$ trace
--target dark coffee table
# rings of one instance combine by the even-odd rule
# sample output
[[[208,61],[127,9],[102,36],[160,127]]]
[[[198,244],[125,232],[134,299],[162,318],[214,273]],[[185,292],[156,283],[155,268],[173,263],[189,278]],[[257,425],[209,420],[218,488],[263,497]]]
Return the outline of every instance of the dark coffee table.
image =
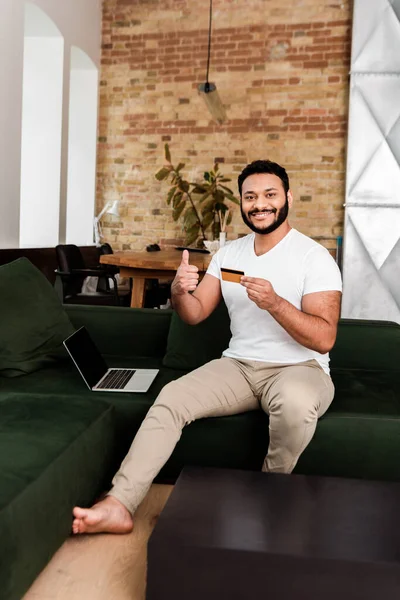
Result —
[[[182,472],[149,541],[147,600],[240,600],[371,600],[400,598],[400,484],[313,476],[267,474],[244,471],[188,468]]]

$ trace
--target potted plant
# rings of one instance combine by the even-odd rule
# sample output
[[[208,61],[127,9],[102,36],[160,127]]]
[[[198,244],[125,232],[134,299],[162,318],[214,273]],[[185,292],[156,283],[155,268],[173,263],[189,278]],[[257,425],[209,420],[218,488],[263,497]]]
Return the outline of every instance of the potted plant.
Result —
[[[172,206],[172,215],[175,222],[182,216],[183,222],[182,227],[185,232],[187,245],[193,244],[197,239],[199,247],[203,245],[203,241],[207,239],[207,231],[211,230],[212,238],[217,240],[221,226],[221,221],[229,225],[232,219],[232,214],[226,201],[239,205],[239,201],[234,195],[232,190],[224,184],[231,181],[220,172],[218,163],[215,163],[213,169],[204,173],[202,182],[190,182],[183,178],[182,171],[186,164],[180,163],[175,167],[172,162],[169,145],[165,143],[165,157],[167,164],[158,171],[155,176],[158,181],[169,180],[171,185],[166,198],[167,204]]]

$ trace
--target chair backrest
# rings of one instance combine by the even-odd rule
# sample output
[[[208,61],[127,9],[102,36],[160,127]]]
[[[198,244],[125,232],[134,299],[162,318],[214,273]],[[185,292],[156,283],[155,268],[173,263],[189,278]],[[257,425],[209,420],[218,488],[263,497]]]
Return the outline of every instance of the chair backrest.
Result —
[[[80,269],[85,268],[85,264],[80,250],[76,245],[72,244],[65,245],[56,245],[56,251],[58,266],[60,270],[68,273],[73,269]]]
[[[71,244],[65,245],[56,245],[56,251],[57,261],[59,270],[65,273],[71,273],[71,270],[85,268],[85,264],[79,248],[75,245]],[[81,292],[84,279],[84,277],[78,275],[74,276],[62,277],[63,299],[64,299],[70,296],[75,296]]]
[[[99,253],[102,254],[113,254],[113,250],[110,244],[108,243],[103,243],[99,248]]]
[[[109,254],[113,254],[113,250],[110,244],[108,243],[104,243],[99,247],[98,248],[99,256]],[[103,264],[102,269],[106,272],[115,275],[119,273],[119,268],[113,265],[107,265]],[[99,280],[99,285],[98,289],[103,289],[104,289],[104,286]],[[109,286],[107,282],[107,287],[106,289],[109,289]],[[101,286],[103,285],[103,288]]]

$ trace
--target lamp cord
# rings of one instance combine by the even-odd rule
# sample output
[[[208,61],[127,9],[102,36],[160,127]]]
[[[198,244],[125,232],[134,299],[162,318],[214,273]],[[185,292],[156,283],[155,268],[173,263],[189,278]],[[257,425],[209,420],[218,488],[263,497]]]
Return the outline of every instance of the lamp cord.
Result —
[[[210,0],[209,19],[208,43],[207,69],[206,73],[205,92],[208,93],[210,88],[209,81],[209,71],[210,61],[211,45],[211,41],[212,19],[212,0]]]

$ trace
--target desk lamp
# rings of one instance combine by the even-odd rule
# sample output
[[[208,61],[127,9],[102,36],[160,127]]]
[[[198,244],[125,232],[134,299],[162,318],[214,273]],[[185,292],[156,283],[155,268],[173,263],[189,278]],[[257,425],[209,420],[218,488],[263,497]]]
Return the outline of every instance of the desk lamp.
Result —
[[[101,244],[102,231],[101,224],[101,220],[104,214],[110,214],[116,216],[120,216],[118,204],[120,200],[115,200],[113,201],[108,201],[98,215],[94,217],[94,237],[96,246],[100,246]]]

